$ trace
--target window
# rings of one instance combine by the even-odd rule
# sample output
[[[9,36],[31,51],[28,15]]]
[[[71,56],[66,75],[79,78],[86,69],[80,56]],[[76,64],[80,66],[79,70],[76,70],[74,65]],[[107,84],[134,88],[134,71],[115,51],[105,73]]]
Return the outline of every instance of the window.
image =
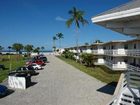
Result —
[[[136,64],[136,59],[134,57],[133,62],[134,67]]]
[[[112,44],[111,49],[114,49],[114,46]]]
[[[136,49],[136,44],[134,44],[134,49]]]
[[[128,44],[125,44],[124,47],[124,49],[128,49]]]
[[[128,61],[128,59],[124,59],[124,62],[127,63]]]
[[[105,45],[103,48],[104,49],[106,49]]]

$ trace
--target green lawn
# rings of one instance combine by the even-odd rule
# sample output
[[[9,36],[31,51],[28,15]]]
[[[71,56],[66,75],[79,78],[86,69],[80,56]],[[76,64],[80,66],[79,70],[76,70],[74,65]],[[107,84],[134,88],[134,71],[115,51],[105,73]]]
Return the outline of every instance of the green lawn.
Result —
[[[10,72],[9,66],[10,68],[10,63],[9,59],[8,61],[9,57],[8,55],[0,55],[0,59],[6,59],[4,61],[0,61],[0,64],[4,64],[6,68],[5,70],[0,70],[0,82],[1,82],[6,78],[8,77],[8,73]],[[24,65],[25,63],[25,58],[21,56],[13,55],[11,55],[11,70],[15,70],[16,68]]]
[[[83,72],[84,72],[89,75],[96,78],[101,81],[106,83],[117,82],[118,82],[118,80],[120,76],[121,72],[115,72],[110,70],[103,66],[101,67],[97,67],[93,68],[91,67],[87,67],[74,61],[75,60],[67,59],[61,56],[57,56],[58,58],[73,66]]]

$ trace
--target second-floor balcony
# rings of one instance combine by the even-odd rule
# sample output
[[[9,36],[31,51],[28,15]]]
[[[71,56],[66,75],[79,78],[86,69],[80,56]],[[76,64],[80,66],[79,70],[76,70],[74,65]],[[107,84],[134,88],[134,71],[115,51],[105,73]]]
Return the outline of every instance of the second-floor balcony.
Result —
[[[140,57],[140,50],[138,49],[110,49],[106,50],[92,50],[92,53],[98,55],[102,55],[115,56],[127,56]]]
[[[126,51],[123,49],[116,49],[114,50],[104,50],[104,55],[117,56],[126,56]]]
[[[125,52],[127,56],[131,56],[140,57],[140,49],[133,49],[131,50],[125,50]]]
[[[104,50],[102,49],[98,49],[96,50],[92,50],[92,53],[96,55],[104,55]]]
[[[92,53],[91,49],[85,49],[87,50],[82,50],[82,53],[90,53],[88,54]]]

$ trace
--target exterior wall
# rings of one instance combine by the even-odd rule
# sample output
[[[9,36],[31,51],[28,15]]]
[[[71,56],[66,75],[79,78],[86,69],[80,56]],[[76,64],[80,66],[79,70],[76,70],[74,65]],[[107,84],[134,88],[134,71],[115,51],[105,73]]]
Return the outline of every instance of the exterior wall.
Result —
[[[100,57],[98,57],[97,61],[93,64],[97,65],[104,65],[105,63],[105,61],[103,57],[101,55]]]
[[[96,61],[100,64],[104,64],[105,63],[103,58],[98,58],[98,61]]]

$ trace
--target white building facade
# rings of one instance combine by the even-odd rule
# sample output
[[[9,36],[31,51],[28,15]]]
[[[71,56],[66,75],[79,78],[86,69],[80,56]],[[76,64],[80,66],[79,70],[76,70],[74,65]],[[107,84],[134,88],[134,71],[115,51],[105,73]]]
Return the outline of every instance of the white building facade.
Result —
[[[126,35],[130,36],[135,37],[135,39],[127,41],[121,41],[113,42],[105,44],[105,48],[104,52],[105,56],[104,61],[106,66],[112,67],[113,70],[118,70],[118,69],[122,70],[126,70],[128,72],[122,73],[120,78],[115,92],[114,97],[107,105],[140,105],[140,0],[131,0],[131,1],[125,4],[115,8],[107,11],[96,16],[92,18],[92,22],[96,24],[100,25],[104,27],[120,33]]]

